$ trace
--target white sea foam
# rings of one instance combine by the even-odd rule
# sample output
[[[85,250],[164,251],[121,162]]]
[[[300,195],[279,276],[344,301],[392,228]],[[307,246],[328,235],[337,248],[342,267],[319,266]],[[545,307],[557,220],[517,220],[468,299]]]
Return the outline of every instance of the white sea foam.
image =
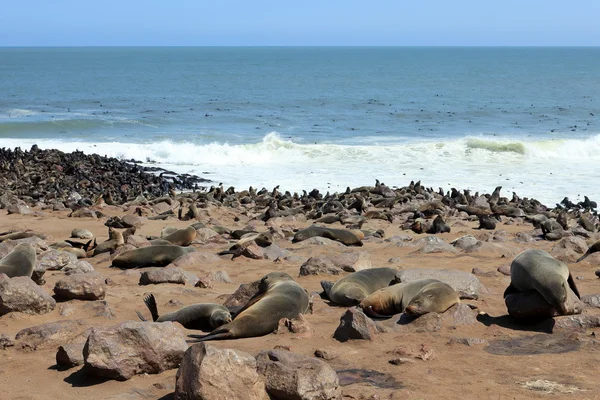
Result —
[[[8,109],[3,112],[0,112],[0,118],[5,118],[3,119],[12,118],[19,118],[31,116],[36,115],[39,113],[37,112],[32,110],[24,109],[14,108],[12,109]]]
[[[514,189],[519,195],[535,197],[550,205],[567,196],[575,199],[584,194],[596,199],[600,199],[600,187],[594,183],[600,172],[600,134],[587,139],[521,141],[514,139],[491,139],[487,137],[470,137],[443,141],[435,140],[417,142],[404,141],[386,145],[299,144],[282,138],[274,132],[267,135],[258,143],[242,144],[213,143],[202,145],[186,142],[165,141],[148,143],[92,142],[69,142],[57,140],[21,139],[0,139],[0,147],[20,147],[26,149],[35,143],[41,148],[55,148],[65,151],[77,150],[120,158],[154,162],[160,166],[177,172],[199,174],[219,182],[241,188],[251,185],[270,187],[280,184],[283,189],[296,191],[315,188],[334,191],[345,190],[346,186],[373,184],[375,177],[390,185],[401,186],[420,178],[427,186],[468,188],[487,192],[501,184],[507,194]]]

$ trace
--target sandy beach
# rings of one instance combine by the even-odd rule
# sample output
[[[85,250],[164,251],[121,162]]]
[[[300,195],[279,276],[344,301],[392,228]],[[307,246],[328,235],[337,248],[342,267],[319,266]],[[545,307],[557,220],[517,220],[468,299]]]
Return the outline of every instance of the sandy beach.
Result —
[[[477,230],[478,222],[456,216],[447,218],[452,232],[434,235],[446,243],[465,235],[473,235],[483,243],[477,251],[443,251],[426,254],[419,239],[431,236],[402,229],[399,223],[369,218],[361,228],[365,230],[384,230],[384,238],[365,238],[363,247],[348,247],[334,241],[292,243],[289,238],[277,237],[274,242],[281,250],[281,256],[275,259],[256,259],[215,255],[235,243],[222,234],[203,241],[196,239],[191,246],[207,255],[206,262],[187,267],[187,271],[201,277],[213,271],[225,271],[233,283],[213,282],[209,289],[178,284],[138,285],[140,271],[111,268],[110,256],[103,254],[86,260],[109,282],[104,301],[58,301],[54,310],[42,315],[11,313],[0,317],[0,333],[12,338],[25,328],[57,321],[79,321],[74,330],[56,339],[33,345],[26,340],[16,340],[13,346],[0,351],[0,385],[4,399],[79,398],[118,399],[173,399],[176,369],[153,375],[138,375],[126,381],[104,380],[86,376],[79,366],[66,370],[57,369],[55,356],[59,345],[91,327],[116,325],[124,321],[137,320],[136,311],[149,316],[142,299],[147,293],[154,293],[161,313],[170,312],[185,305],[203,302],[221,302],[241,284],[257,280],[270,271],[286,271],[313,296],[313,313],[305,316],[314,333],[307,335],[280,333],[254,338],[210,342],[216,347],[237,349],[255,355],[262,350],[283,346],[296,353],[312,356],[320,349],[332,354],[326,361],[339,375],[344,399],[445,399],[506,398],[523,399],[551,397],[588,399],[599,398],[596,369],[600,349],[594,329],[550,333],[546,325],[521,326],[507,316],[503,293],[511,278],[497,271],[499,267],[508,267],[514,256],[526,249],[537,248],[561,255],[556,242],[526,238],[536,234],[531,224],[520,218],[503,218],[494,231]],[[461,300],[473,308],[473,315],[483,314],[463,324],[457,319],[400,325],[383,320],[384,332],[378,332],[372,340],[351,340],[342,343],[332,337],[346,308],[332,305],[319,297],[321,280],[336,280],[347,274],[298,276],[300,266],[310,257],[332,257],[343,253],[365,253],[373,267],[391,267],[403,270],[424,268],[457,270],[471,273],[477,267],[477,277],[487,290],[476,299]],[[33,208],[30,215],[10,214],[0,209],[0,231],[33,231],[47,236],[44,241],[48,244],[69,238],[74,227],[90,230],[100,243],[107,238],[108,229],[104,224],[109,216],[121,216],[134,211],[135,207],[106,206],[100,208],[105,216],[99,219],[68,217],[70,211],[44,211]],[[261,232],[275,225],[285,232],[311,225],[303,216],[277,217],[266,223],[230,207],[211,205],[199,211],[198,220],[209,226],[220,225],[233,230],[251,226]],[[595,275],[599,259],[593,255],[579,263],[568,263],[582,296],[600,293],[600,281]],[[183,228],[193,223],[172,217],[166,220],[145,219],[135,235],[156,237],[165,226]],[[65,275],[62,271],[46,271],[43,289],[52,295],[55,283]],[[583,315],[600,315],[598,309],[587,307]],[[400,357],[410,359],[398,366],[389,362]],[[155,214],[152,206],[143,206],[147,216]],[[596,235],[591,233],[588,244],[595,242]],[[344,228],[338,221],[329,227]],[[186,334],[198,333],[180,327]]]

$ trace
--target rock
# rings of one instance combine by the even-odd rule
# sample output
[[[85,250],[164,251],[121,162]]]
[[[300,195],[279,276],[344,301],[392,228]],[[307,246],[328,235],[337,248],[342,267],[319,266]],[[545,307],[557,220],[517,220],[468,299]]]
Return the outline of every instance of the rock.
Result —
[[[21,277],[9,278],[4,274],[0,274],[0,316],[4,315],[11,312],[22,312],[28,314],[44,314],[51,311],[55,308],[56,304],[54,299],[28,277]]]
[[[282,334],[288,332],[299,334],[298,337],[307,338],[311,337],[314,331],[308,322],[303,314],[299,314],[295,319],[282,318],[279,322],[278,327],[275,333]]]
[[[398,365],[413,364],[415,361],[411,359],[407,358],[395,358],[390,360],[389,359],[389,363],[393,365]]]
[[[67,369],[84,364],[83,350],[85,343],[73,343],[59,346],[56,356],[56,364],[61,367]]]
[[[56,250],[52,249],[42,254],[36,266],[36,269],[45,271],[50,270],[60,270],[64,267],[71,263],[77,263],[77,257],[72,253],[64,251]]]
[[[131,235],[126,238],[125,243],[133,246],[136,248],[146,247],[151,245],[150,241],[143,237],[138,235]]]
[[[262,251],[265,259],[270,260],[283,259],[289,255],[290,253],[289,251],[281,248],[275,244],[272,244],[268,246],[263,248]]]
[[[600,316],[596,315],[569,315],[571,316],[554,317],[554,324],[552,328],[552,333],[559,332],[563,332],[584,331],[588,329],[596,328],[600,327]]]
[[[145,268],[141,274],[139,282],[139,285],[170,283],[180,284],[184,285],[189,284],[193,286],[198,282],[198,277],[179,268],[161,267],[153,267],[149,268]]]
[[[585,295],[581,296],[581,301],[587,305],[594,308],[600,308],[600,294],[592,294],[588,295]]]
[[[188,346],[183,333],[171,322],[163,322],[159,323],[126,321],[115,326],[109,327],[94,327],[89,335],[83,351],[85,365],[84,370],[87,375],[103,377],[119,380],[126,380],[138,374],[156,374],[178,366]]]
[[[427,244],[422,247],[414,253],[426,254],[445,253],[451,253],[455,254],[459,252],[452,245],[445,243],[439,244]]]
[[[130,244],[125,244],[117,247],[114,251],[100,254],[100,255],[105,254],[110,254],[109,260],[110,258],[111,262],[113,260],[118,256],[130,250],[134,250],[137,248],[136,247]],[[98,257],[98,254],[97,256],[94,257]]]
[[[432,312],[423,315],[415,319],[411,319],[405,314],[401,315],[400,320],[402,330],[407,330],[411,332],[421,333],[426,332],[436,332],[442,329],[443,325],[443,317],[438,313]],[[379,324],[378,326],[379,330],[385,324]],[[403,321],[406,317],[408,323],[404,323]]]
[[[537,241],[534,237],[529,234],[522,232],[518,232],[513,240],[514,241],[518,243],[533,243]]]
[[[400,282],[408,282],[426,278],[437,279],[448,284],[456,290],[462,298],[478,299],[481,294],[489,293],[488,291],[475,276],[467,272],[445,269],[439,270],[424,268],[418,269],[400,270],[396,275]]]
[[[503,265],[497,268],[498,273],[499,272],[502,273],[502,274],[507,276],[511,276],[511,272],[510,265]]]
[[[8,347],[10,347],[14,346],[14,342],[8,335],[4,334],[0,334],[0,350],[4,350]]]
[[[205,288],[213,288],[213,283],[211,279],[207,277],[202,277],[198,279],[194,286],[196,287]]]
[[[104,298],[106,293],[106,289],[105,278],[96,272],[92,272],[88,273],[74,274],[61,279],[55,284],[54,291],[57,299],[64,299],[69,300],[73,299],[84,300],[100,300]]]
[[[471,273],[474,275],[479,276],[490,277],[494,277],[498,276],[498,272],[496,271],[485,271],[480,268],[476,267],[474,267]]]
[[[10,214],[20,214],[24,215],[33,214],[34,212],[29,206],[22,204],[12,204],[5,208],[10,216]]]
[[[412,246],[413,237],[412,236],[404,235],[395,235],[385,239],[385,242],[388,242],[397,247],[401,247]]]
[[[89,262],[81,260],[76,261],[78,262],[67,264],[62,270],[66,275],[81,274],[95,272],[94,268]]]
[[[367,252],[345,252],[340,254],[330,255],[329,257],[335,266],[347,272],[354,272],[366,269],[372,268],[372,265],[369,253]]]
[[[219,400],[224,399],[267,400],[268,397],[263,379],[258,373],[256,360],[250,355],[242,351],[230,349],[219,349],[207,343],[200,343],[192,346],[185,352],[176,376],[175,400]]]
[[[471,325],[477,323],[477,318],[476,320],[477,313],[473,310],[465,303],[458,303],[453,306],[442,314],[444,322],[451,326],[464,325]]]
[[[88,218],[97,219],[98,217],[97,212],[84,207],[85,208],[81,208],[74,211],[69,214],[69,217],[78,218]]]
[[[335,359],[339,357],[339,355],[336,351],[327,349],[316,349],[314,353],[315,357],[320,358],[326,360],[331,360]]]
[[[555,316],[561,315],[559,311],[555,309],[549,304],[545,300],[537,291],[531,291],[510,293],[504,298],[508,313],[514,318],[525,319],[534,319],[549,318]],[[581,314],[586,306],[582,302],[570,288],[567,288],[566,315]]]
[[[465,345],[471,347],[471,346],[482,345],[487,345],[488,341],[485,340],[480,338],[460,337],[454,337],[449,340],[448,345],[457,344]]]
[[[362,310],[356,307],[352,307],[343,314],[340,319],[340,323],[333,336],[336,339],[341,342],[344,342],[351,339],[360,339],[373,340],[374,337],[377,331],[377,326],[371,319],[366,316]]]
[[[36,349],[40,347],[52,347],[58,344],[63,344],[68,342],[86,329],[82,321],[76,320],[63,320],[30,327],[22,330],[17,333],[16,338],[17,344],[22,348]]]
[[[228,283],[232,283],[232,281],[226,271],[222,270],[218,270],[220,271],[212,271],[208,273],[207,278],[214,282]]]
[[[581,255],[587,251],[588,247],[586,242],[583,238],[575,236],[562,238],[556,245],[554,245],[550,253],[553,257],[559,260],[567,263],[571,263],[576,261]]]
[[[49,249],[47,242],[39,237],[35,236],[30,237],[14,240],[14,245],[13,247],[21,243],[27,243],[34,247],[38,256],[38,257],[44,252]]]
[[[398,257],[393,257],[388,260],[388,263],[394,264],[398,264],[402,263],[402,259]]]
[[[136,228],[141,228],[145,222],[147,220],[146,219],[137,215],[133,214],[126,214],[121,218],[121,222],[125,228],[135,227]]]
[[[195,240],[199,242],[205,243],[211,238],[217,236],[219,236],[219,234],[213,230],[209,228],[201,228],[196,230],[197,234]]]
[[[326,363],[313,357],[297,354],[284,350],[261,351],[256,358],[258,372],[264,377],[268,394],[275,399],[329,400],[342,400],[342,394],[337,373]]]
[[[474,236],[470,235],[464,235],[450,242],[450,244],[457,248],[464,250],[476,244],[477,244],[478,241]]]
[[[332,248],[338,247],[339,248],[346,248],[347,246],[340,242],[332,240],[327,238],[321,237],[313,237],[308,239],[301,242],[301,243],[305,245],[326,246]]]
[[[108,304],[106,300],[95,301],[87,302],[83,307],[86,311],[87,316],[91,314],[95,317],[103,317],[109,319],[111,319],[115,317],[114,313],[112,309]]]
[[[249,284],[241,284],[235,292],[226,298],[226,299],[222,304],[229,309],[235,309],[244,306],[248,301],[251,297],[258,293],[260,281],[255,281]]]
[[[89,230],[76,228],[72,230],[71,234],[71,238],[84,239],[91,239],[95,236]]]
[[[175,260],[170,264],[165,267],[169,268],[173,268],[175,267],[187,270],[203,266],[208,263],[213,263],[222,261],[220,257],[213,253],[204,252],[200,251],[195,251],[197,252],[188,253],[180,257]]]
[[[305,263],[301,265],[299,274],[300,276],[315,275],[325,274],[332,275],[338,275],[342,272],[341,268],[335,266],[332,261],[327,258],[319,257],[310,257]]]

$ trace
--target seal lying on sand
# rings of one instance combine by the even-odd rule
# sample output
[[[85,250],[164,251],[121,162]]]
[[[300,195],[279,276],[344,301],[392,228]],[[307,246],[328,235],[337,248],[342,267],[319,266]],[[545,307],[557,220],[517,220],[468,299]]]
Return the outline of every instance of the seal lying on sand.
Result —
[[[538,293],[542,296],[546,303],[557,311],[559,315],[565,315],[573,312],[568,305],[569,289],[573,292],[578,299],[580,295],[567,265],[561,261],[554,259],[548,252],[538,249],[528,249],[515,257],[511,265],[511,282],[504,293],[505,302],[510,303],[506,300],[511,295],[526,292],[534,291]],[[530,312],[520,312],[517,314],[531,316]],[[512,316],[511,310],[509,307],[509,312]]]
[[[348,246],[362,246],[363,244],[358,234],[351,230],[337,229],[322,227],[314,225],[296,232],[292,241],[294,243],[306,240],[313,237],[323,237],[329,239],[338,241]]]
[[[4,273],[10,278],[21,276],[26,276],[31,278],[36,262],[36,253],[34,248],[28,243],[21,243],[14,247],[12,251],[0,260],[0,273]]]
[[[178,258],[184,255],[195,251],[195,249],[191,247],[185,247],[170,245],[159,245],[155,246],[149,246],[126,251],[113,259],[112,264],[115,267],[123,269],[138,268],[153,266],[164,266],[169,264]]]
[[[396,284],[380,289],[374,292],[361,301],[360,306],[367,315],[374,317],[387,317],[398,313],[405,312],[411,316],[416,317],[432,312],[442,313],[455,304],[460,302],[458,294],[451,286],[436,279],[422,279],[409,282]]]
[[[219,304],[205,303],[190,305],[173,312],[159,316],[156,301],[154,295],[150,294],[143,300],[152,315],[153,322],[160,322],[171,321],[180,323],[187,329],[196,329],[200,330],[211,329],[215,329],[223,325],[232,321],[229,310],[225,307]],[[143,321],[147,321],[140,312],[136,311],[137,315]]]
[[[199,341],[232,339],[263,336],[273,332],[277,327],[280,319],[285,318],[291,319],[297,317],[301,313],[305,313],[309,305],[309,298],[307,293],[289,274],[281,272],[273,272],[264,276],[259,285],[259,292],[238,312],[233,321],[218,328],[207,335],[190,335],[190,337],[195,338]]]
[[[330,301],[338,305],[345,306],[352,306],[357,305],[364,299],[372,293],[391,284],[396,283],[396,270],[391,268],[371,268],[352,273],[342,278],[333,284],[327,281],[322,281],[321,285]]]
[[[182,246],[187,246],[195,239],[197,232],[195,228],[191,226],[187,226],[189,227],[182,229],[178,229],[158,239],[160,241],[167,241],[173,245]],[[150,241],[152,245],[155,245],[154,241]]]
[[[124,244],[124,238],[122,232],[118,231],[110,226],[109,229],[109,239],[106,241],[99,244],[93,248],[93,256],[107,252],[112,252]]]

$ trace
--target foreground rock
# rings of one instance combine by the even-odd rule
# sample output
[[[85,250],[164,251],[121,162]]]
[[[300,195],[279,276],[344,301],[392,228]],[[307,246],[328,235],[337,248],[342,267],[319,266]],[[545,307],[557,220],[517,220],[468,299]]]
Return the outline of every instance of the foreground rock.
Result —
[[[105,278],[96,272],[74,274],[66,277],[58,281],[54,287],[54,291],[58,299],[62,299],[69,300],[73,299],[84,300],[100,300],[104,299],[106,292]]]
[[[28,277],[21,277],[9,278],[4,274],[0,274],[0,316],[13,312],[20,312],[28,314],[44,314],[53,310],[56,306],[56,302],[44,289],[40,287]]]
[[[138,374],[156,374],[178,366],[188,346],[183,333],[172,322],[164,322],[160,323],[128,321],[112,327],[97,327],[92,329],[84,348],[83,354],[85,362],[84,369],[87,375],[103,377],[119,380],[126,380]]]
[[[175,399],[179,400],[204,399],[202,400],[233,399],[262,400],[269,400],[263,379],[258,373],[256,360],[250,355],[242,351],[230,349],[219,349],[209,344],[200,343],[190,347],[185,353],[176,377]]]
[[[260,352],[256,358],[258,371],[265,379],[267,391],[271,398],[284,400],[291,399],[316,400],[342,400],[342,395],[337,374],[327,363],[316,358],[293,353],[285,350],[271,350]]]

